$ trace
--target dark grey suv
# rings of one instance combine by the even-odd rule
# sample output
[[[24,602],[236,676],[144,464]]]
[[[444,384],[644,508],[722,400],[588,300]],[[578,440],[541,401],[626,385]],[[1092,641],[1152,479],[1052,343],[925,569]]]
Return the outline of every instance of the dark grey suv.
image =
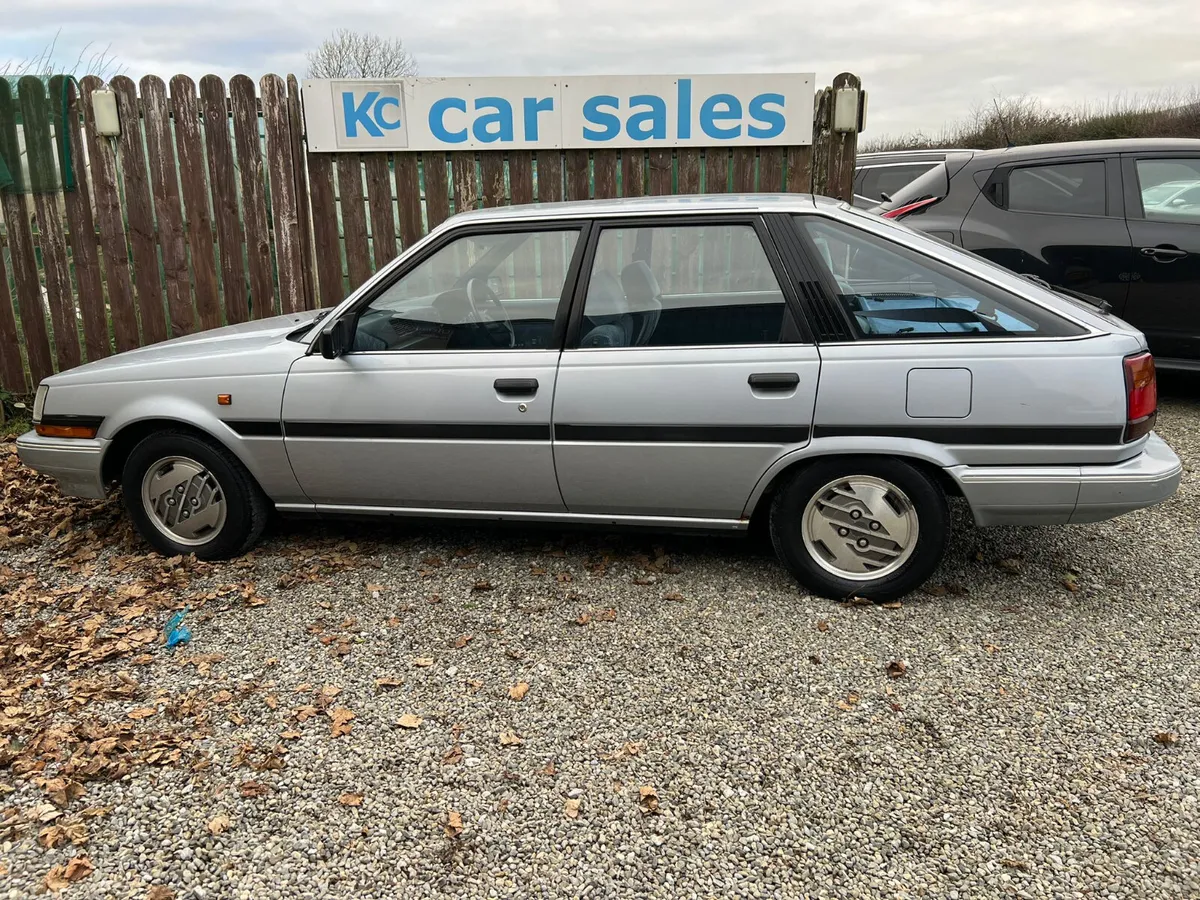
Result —
[[[1200,140],[1143,139],[1052,144],[981,152],[949,152],[946,158],[872,210],[974,252],[1009,268],[1106,301],[1112,311],[1144,332],[1159,367],[1200,371]]]

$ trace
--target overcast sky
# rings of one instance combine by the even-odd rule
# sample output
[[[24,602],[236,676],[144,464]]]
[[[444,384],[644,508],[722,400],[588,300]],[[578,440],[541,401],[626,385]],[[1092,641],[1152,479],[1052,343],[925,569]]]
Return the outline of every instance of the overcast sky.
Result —
[[[1200,85],[1200,0],[820,0],[412,0],[8,0],[3,0],[0,61],[37,54],[60,30],[58,59],[72,65],[84,45],[107,46],[134,79],[143,75],[303,73],[305,53],[337,26],[401,37],[426,75],[624,74],[816,71],[818,87],[847,69],[860,75],[870,96],[867,139],[913,131],[934,132],[997,95],[1034,94],[1049,104],[1102,103],[1117,95],[1139,95]]]

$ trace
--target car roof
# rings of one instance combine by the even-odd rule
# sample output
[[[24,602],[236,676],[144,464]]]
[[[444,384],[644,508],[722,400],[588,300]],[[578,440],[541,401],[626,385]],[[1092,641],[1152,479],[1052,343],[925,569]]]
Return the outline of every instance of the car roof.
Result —
[[[993,162],[1002,159],[1016,160],[1104,153],[1129,153],[1179,151],[1200,152],[1200,139],[1172,138],[1135,138],[1051,143],[1019,146],[982,151],[976,151],[975,160]]]
[[[447,224],[501,222],[543,217],[578,218],[707,213],[746,213],[811,211],[818,206],[836,206],[842,202],[829,198],[819,198],[807,193],[763,193],[759,194],[715,194],[681,195],[523,204],[464,211],[446,220]]]
[[[864,163],[907,162],[919,162],[927,160],[934,162],[941,161],[948,155],[954,153],[971,153],[978,152],[964,148],[937,148],[931,149],[880,151],[866,152],[857,154],[856,161],[856,167]]]

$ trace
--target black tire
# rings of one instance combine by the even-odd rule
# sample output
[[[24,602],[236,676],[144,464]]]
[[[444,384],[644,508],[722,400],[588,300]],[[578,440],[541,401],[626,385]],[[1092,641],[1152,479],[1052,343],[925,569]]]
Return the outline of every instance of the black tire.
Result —
[[[863,456],[859,457],[831,457],[818,460],[798,471],[774,496],[770,512],[770,530],[776,554],[801,585],[813,594],[839,600],[856,596],[878,601],[887,601],[911,592],[927,580],[942,558],[949,531],[948,505],[943,491],[931,477],[914,465],[894,458]],[[917,542],[903,564],[881,577],[863,580],[838,576],[819,561],[804,541],[803,516],[813,498],[833,481],[854,476],[865,476],[889,482],[906,496],[917,521]]]
[[[121,480],[123,501],[130,517],[140,534],[157,550],[167,556],[194,554],[204,560],[226,559],[244,554],[259,540],[269,519],[271,504],[250,474],[235,456],[216,442],[185,431],[168,430],[150,435],[135,446],[125,462]],[[150,468],[167,457],[181,457],[197,462],[215,480],[225,507],[224,521],[210,533],[195,537],[203,543],[194,544],[174,540],[156,525],[143,502],[142,491],[143,479]]]

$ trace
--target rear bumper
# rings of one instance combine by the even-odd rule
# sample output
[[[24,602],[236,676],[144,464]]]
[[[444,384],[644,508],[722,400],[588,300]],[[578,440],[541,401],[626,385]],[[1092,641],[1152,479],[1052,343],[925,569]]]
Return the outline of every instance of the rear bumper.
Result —
[[[107,492],[102,477],[102,457],[107,441],[99,440],[45,438],[31,431],[19,437],[16,442],[18,455],[22,463],[40,473],[56,479],[63,494],[91,499],[103,499]]]
[[[1174,494],[1181,480],[1182,466],[1177,456],[1161,438],[1152,432],[1139,455],[1120,463],[1105,465],[1032,467],[1028,466],[998,467],[958,466],[946,469],[960,486],[971,507],[976,523],[982,526],[1081,523],[1100,521],[1164,501]]]

